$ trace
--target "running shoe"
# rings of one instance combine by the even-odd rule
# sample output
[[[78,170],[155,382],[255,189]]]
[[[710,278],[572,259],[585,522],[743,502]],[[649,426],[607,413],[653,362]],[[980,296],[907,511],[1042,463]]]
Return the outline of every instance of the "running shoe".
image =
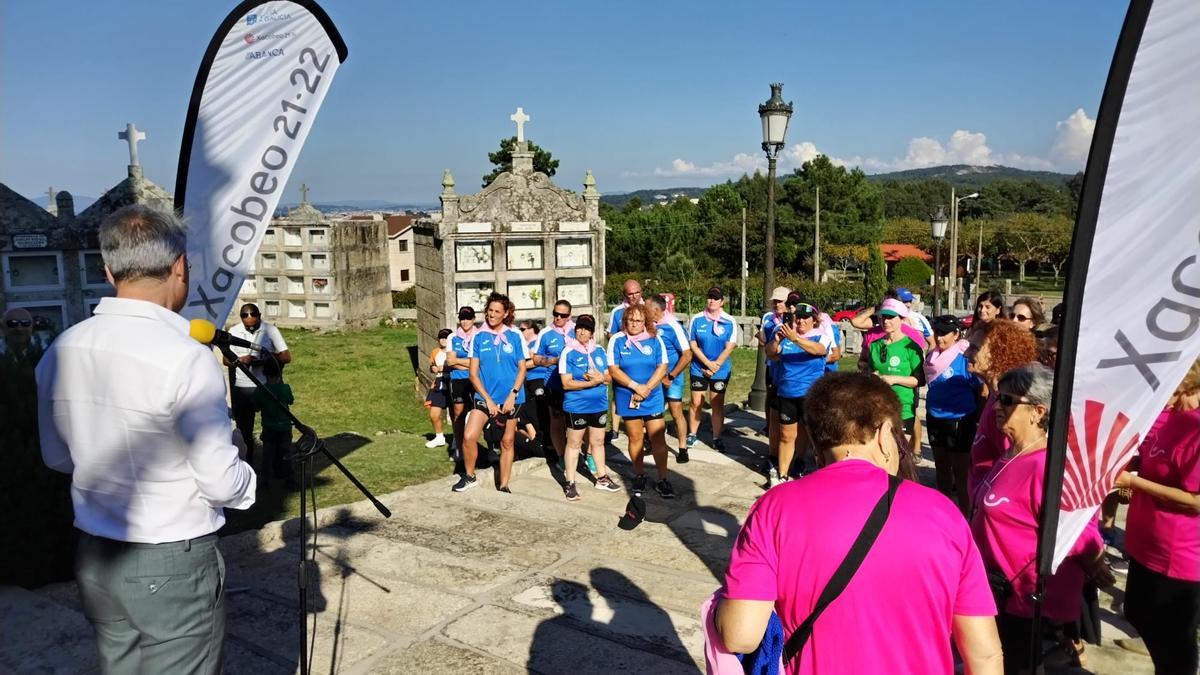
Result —
[[[686,447],[689,449],[693,447],[697,441],[697,436],[694,434],[689,434],[686,439]]]
[[[779,484],[780,484],[781,480],[778,471],[772,466],[769,471],[768,476],[768,487],[774,487]]]
[[[590,472],[594,475],[597,471],[597,466],[594,459],[591,455],[591,453],[587,453],[585,456],[586,465],[589,472]]]
[[[714,440],[712,445],[713,449],[723,453],[727,451],[724,441],[718,438]]]
[[[470,476],[464,474],[456,484],[451,488],[456,492],[464,492],[467,490],[478,486],[478,481],[476,477]]]
[[[579,495],[575,482],[570,482],[565,485],[564,491],[566,499],[570,501],[579,501]]]
[[[598,477],[594,485],[594,488],[600,490],[610,492],[616,492],[620,491],[620,486],[611,479],[608,475]]]
[[[689,463],[690,459],[687,448],[682,448],[678,450],[677,459],[677,463],[683,464],[684,463]]]
[[[508,486],[502,486],[498,488],[498,492],[509,494],[511,494],[511,491]]]
[[[443,434],[436,434],[430,441],[426,442],[425,447],[430,448],[441,447],[447,445],[445,438]]]
[[[657,492],[660,498],[665,499],[675,499],[675,494],[672,485],[666,480],[664,479],[657,482],[655,486]]]
[[[634,477],[632,489],[634,495],[640,497],[645,490],[647,481],[643,473]]]

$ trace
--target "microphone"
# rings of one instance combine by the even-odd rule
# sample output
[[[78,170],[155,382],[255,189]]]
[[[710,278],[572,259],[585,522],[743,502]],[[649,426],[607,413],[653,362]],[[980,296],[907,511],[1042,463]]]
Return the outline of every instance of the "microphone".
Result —
[[[206,320],[197,318],[190,321],[189,336],[204,345],[227,346],[236,346],[261,351],[261,347],[249,341],[232,335],[228,332],[217,328],[215,324]]]

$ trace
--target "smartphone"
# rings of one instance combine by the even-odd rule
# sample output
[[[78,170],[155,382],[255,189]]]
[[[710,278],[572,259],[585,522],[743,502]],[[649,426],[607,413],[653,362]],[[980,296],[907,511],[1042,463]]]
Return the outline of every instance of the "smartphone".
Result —
[[[791,312],[784,312],[782,315],[781,320],[784,325],[791,326],[794,322],[794,314]]]
[[[640,408],[640,406],[641,402],[636,400],[631,399],[629,404],[629,408],[635,410]]]

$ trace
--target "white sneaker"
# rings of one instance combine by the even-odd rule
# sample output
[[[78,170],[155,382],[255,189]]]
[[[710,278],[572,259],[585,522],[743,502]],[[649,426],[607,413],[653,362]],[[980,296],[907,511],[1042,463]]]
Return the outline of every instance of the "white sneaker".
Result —
[[[777,486],[781,482],[779,474],[776,468],[772,467],[769,471],[768,478],[768,488]]]
[[[443,434],[436,434],[430,441],[426,442],[425,447],[430,448],[440,447],[447,445],[445,438]]]

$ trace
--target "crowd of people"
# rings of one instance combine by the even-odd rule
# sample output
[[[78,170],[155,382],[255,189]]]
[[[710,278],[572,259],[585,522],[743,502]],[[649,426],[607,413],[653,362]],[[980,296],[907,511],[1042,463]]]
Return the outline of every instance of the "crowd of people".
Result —
[[[838,373],[845,335],[829,314],[782,286],[773,291],[757,337],[768,358],[766,494],[756,502],[737,541],[714,623],[731,651],[756,650],[773,613],[787,635],[802,625],[854,541],[876,499],[889,494],[887,524],[855,579],[807,641],[789,672],[886,670],[903,661],[911,672],[946,672],[955,651],[972,672],[1022,672],[1030,667],[1037,546],[1060,310],[1048,322],[1040,301],[1025,296],[1010,303],[993,290],[979,296],[972,317],[924,316],[914,308],[914,294],[900,287],[849,320],[849,328],[863,332],[857,373]],[[517,420],[525,419],[560,465],[564,498],[577,501],[583,467],[597,490],[621,490],[605,460],[606,441],[623,427],[632,468],[628,489],[637,498],[651,487],[663,499],[673,498],[666,416],[674,421],[675,462],[684,463],[697,442],[706,401],[710,409],[711,449],[725,452],[723,408],[740,328],[724,310],[722,289],[709,289],[704,310],[684,322],[672,315],[669,297],[647,293],[632,279],[624,287],[625,302],[613,309],[605,349],[593,315],[572,316],[570,302],[556,302],[550,329],[526,320],[513,329],[514,307],[507,297],[493,292],[484,306],[485,323],[476,328],[473,308],[462,307],[441,375],[460,382],[453,423],[466,429],[456,450],[465,462],[454,491],[472,489],[479,434],[493,428],[500,453],[499,490],[509,492]],[[1116,486],[1135,494],[1130,512],[1128,612],[1160,672],[1195,672],[1200,587],[1200,370],[1195,365],[1147,440],[1164,459],[1121,474]],[[1044,651],[1037,660],[1065,665],[1086,663],[1085,642],[1099,642],[1098,589],[1115,582],[1107,553],[1118,497],[1116,492],[1049,579],[1041,603]],[[890,637],[877,642],[878,649],[845,650],[835,626],[862,632],[864,620]],[[915,462],[927,442],[935,469],[929,487],[919,485]],[[689,410],[683,407],[685,370],[691,395]],[[646,476],[646,446],[654,462],[654,477]],[[890,491],[888,474],[907,479]],[[835,502],[840,509],[805,508]]]
[[[828,314],[799,294],[778,287],[756,337],[768,357],[766,493],[753,504],[735,541],[723,588],[712,605],[710,646],[761,658],[769,625],[786,638],[773,646],[789,672],[951,672],[960,659],[966,673],[1027,672],[1033,659],[1082,664],[1085,642],[1098,640],[1097,589],[1115,581],[1105,544],[1114,543],[1116,504],[1130,502],[1123,550],[1129,564],[1123,606],[1159,673],[1196,673],[1200,616],[1200,360],[1189,368],[1095,521],[1086,528],[1039,598],[1049,651],[1031,654],[1038,536],[1061,305],[1048,323],[1037,300],[983,293],[971,317],[922,317],[907,289],[896,289],[848,322],[863,334],[857,372],[838,372],[846,335]],[[252,395],[234,370],[228,382],[208,349],[192,340],[180,312],[189,293],[186,230],[173,214],[135,205],[113,212],[100,228],[100,248],[116,297],[102,299],[93,316],[44,345],[35,339],[29,312],[12,308],[5,316],[3,358],[36,365],[37,422],[44,465],[68,475],[79,542],[74,565],[84,611],[95,627],[104,670],[215,670],[221,664],[225,617],[222,562],[215,538],[227,508],[249,508],[264,483],[253,469],[255,415],[262,413],[263,466],[288,481],[293,393],[281,376],[291,357],[285,341],[252,304],[242,305],[236,333],[256,346],[233,353],[226,366],[242,365],[267,386]],[[445,446],[462,464],[453,491],[473,489],[481,441],[499,450],[498,490],[510,493],[517,436],[538,442],[561,470],[564,499],[579,501],[581,475],[597,490],[676,498],[669,462],[689,462],[709,407],[710,449],[725,452],[724,407],[739,330],[719,287],[708,290],[704,310],[684,321],[672,313],[672,297],[647,292],[630,279],[608,326],[559,299],[550,326],[515,321],[515,306],[504,294],[492,293],[481,308],[461,307],[456,328],[443,330],[430,366],[436,380],[427,400],[435,433],[428,446]],[[627,435],[632,472],[620,480],[607,461],[607,443],[620,428]],[[920,484],[915,466],[926,439],[935,465],[932,487]],[[635,527],[645,504],[622,517],[621,527]],[[162,576],[179,588],[168,596],[158,593]],[[674,422],[674,452],[667,437],[667,416]],[[449,412],[452,433],[438,426]],[[655,474],[647,477],[647,446]]]

